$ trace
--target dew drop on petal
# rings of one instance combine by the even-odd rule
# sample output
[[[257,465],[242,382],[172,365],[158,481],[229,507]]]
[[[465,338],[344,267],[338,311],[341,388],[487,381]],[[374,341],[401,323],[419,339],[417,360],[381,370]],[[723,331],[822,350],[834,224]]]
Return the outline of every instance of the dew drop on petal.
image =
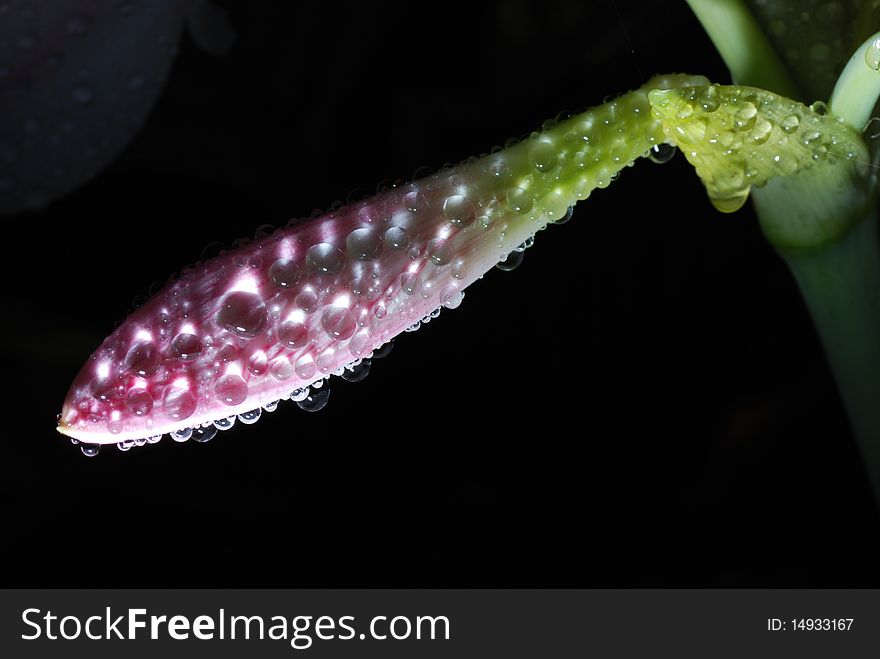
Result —
[[[306,261],[309,267],[314,271],[323,274],[334,274],[340,271],[344,264],[344,256],[340,249],[329,243],[319,243],[309,248],[306,255]]]
[[[322,327],[331,338],[342,341],[349,339],[354,333],[357,328],[356,320],[352,313],[346,308],[332,306],[325,309],[321,318]]]
[[[293,261],[286,259],[279,259],[273,263],[270,269],[270,277],[277,288],[290,288],[296,285],[300,279],[300,274],[299,269]]]
[[[160,358],[159,353],[155,346],[151,343],[138,343],[131,348],[127,354],[125,362],[128,369],[133,373],[141,377],[148,378],[153,376],[158,372],[160,365]]]
[[[409,245],[409,237],[406,231],[402,227],[392,226],[385,233],[385,243],[391,248],[397,250],[405,250]]]
[[[377,257],[381,250],[383,243],[382,239],[376,232],[369,228],[364,227],[352,231],[346,238],[346,246],[349,252],[355,259],[362,260],[371,260]]]
[[[202,352],[202,342],[196,335],[189,333],[180,333],[172,340],[171,347],[173,354],[182,360],[186,361],[190,361],[196,358]]]
[[[126,406],[129,411],[137,416],[145,416],[151,412],[153,405],[152,397],[146,389],[140,388],[132,388],[127,393],[125,401]]]
[[[172,419],[177,420],[185,419],[192,415],[196,407],[196,398],[188,389],[172,386],[167,388],[163,397],[163,410],[164,414]]]
[[[253,293],[242,291],[235,291],[227,296],[221,303],[221,307],[216,316],[216,321],[218,325],[241,337],[248,338],[256,337],[265,330],[268,320],[268,314],[267,309],[261,297]]]
[[[221,402],[230,406],[235,406],[241,404],[246,399],[248,391],[247,383],[238,375],[233,374],[229,374],[220,378],[215,385],[215,392]]]
[[[309,333],[305,325],[294,321],[286,321],[279,326],[277,331],[278,339],[286,346],[294,349],[303,347],[308,343]]]

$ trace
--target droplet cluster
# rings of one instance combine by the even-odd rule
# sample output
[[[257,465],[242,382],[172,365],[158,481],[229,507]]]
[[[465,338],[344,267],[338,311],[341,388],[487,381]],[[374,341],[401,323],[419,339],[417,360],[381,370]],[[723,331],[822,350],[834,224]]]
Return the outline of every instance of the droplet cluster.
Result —
[[[60,417],[60,430],[85,442],[122,444],[168,433],[173,439],[206,441],[235,422],[249,424],[286,397],[312,412],[328,402],[323,380],[334,373],[352,381],[364,377],[379,349],[401,332],[412,331],[436,318],[441,308],[456,308],[462,301],[465,288],[498,263],[503,270],[515,268],[538,232],[550,223],[568,221],[575,202],[610,184],[623,168],[642,156],[667,157],[660,122],[650,116],[649,89],[706,84],[702,77],[667,76],[580,115],[552,121],[523,140],[409,183],[395,184],[371,198],[333,207],[330,211],[276,230],[261,228],[256,238],[184,269],[179,276],[140,307],[99,347],[74,381]]]
[[[736,212],[745,202],[752,186],[761,186],[775,176],[789,175],[810,167],[817,162],[867,161],[864,144],[857,133],[840,119],[827,114],[824,104],[817,103],[810,107],[765,91],[750,87],[709,85],[672,90],[655,90],[649,94],[653,115],[662,123],[663,133],[679,147],[700,176],[715,207],[722,212]]]

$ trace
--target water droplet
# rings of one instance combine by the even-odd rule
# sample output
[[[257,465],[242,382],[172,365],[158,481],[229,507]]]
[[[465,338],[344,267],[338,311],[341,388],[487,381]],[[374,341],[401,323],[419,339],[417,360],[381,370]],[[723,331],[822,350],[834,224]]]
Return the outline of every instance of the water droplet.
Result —
[[[270,277],[275,285],[280,288],[292,288],[300,279],[300,272],[298,267],[293,261],[286,259],[279,259],[273,263],[269,270]]]
[[[178,442],[184,442],[190,439],[193,432],[193,428],[184,428],[179,430],[169,433],[169,435],[173,441]]]
[[[421,322],[417,320],[417,322],[407,327],[404,331],[407,332],[414,332],[419,330],[421,326]]]
[[[401,289],[408,295],[413,295],[417,294],[421,286],[421,280],[418,275],[419,274],[407,272],[402,275],[400,279],[401,283]]]
[[[394,340],[392,340],[387,342],[373,351],[372,358],[373,360],[383,358],[388,356],[392,351],[394,347]]]
[[[383,244],[382,238],[370,228],[359,228],[351,232],[346,239],[346,245],[349,252],[352,256],[359,260],[372,260],[379,254],[382,248]]]
[[[772,124],[763,117],[758,117],[750,134],[750,137],[753,143],[760,144],[767,142],[772,131]]]
[[[137,343],[131,348],[127,354],[125,362],[127,368],[133,373],[141,377],[148,378],[153,376],[158,372],[160,365],[160,358],[159,353],[155,346],[151,343]]]
[[[309,392],[307,396],[301,400],[295,401],[296,403],[302,410],[310,412],[317,412],[324,408],[329,400],[330,392],[330,388],[324,388],[324,389]]]
[[[780,127],[785,133],[789,134],[794,133],[798,129],[800,121],[798,115],[793,114],[786,117],[780,121]]]
[[[119,450],[125,452],[129,451],[135,444],[134,440],[124,440],[115,444]]]
[[[745,189],[729,194],[714,196],[710,193],[710,201],[717,210],[724,213],[732,213],[738,210],[744,205],[748,198],[749,194],[749,187]]]
[[[247,362],[247,370],[256,376],[261,376],[266,374],[268,370],[268,360],[265,352],[261,351],[254,352],[249,358]]]
[[[569,207],[569,201],[562,193],[553,191],[545,195],[541,202],[541,209],[547,221],[552,222],[562,218],[566,213]]]
[[[194,429],[191,437],[194,441],[202,443],[208,442],[217,435],[218,430],[213,424],[209,426]]]
[[[279,326],[278,331],[278,339],[286,346],[294,349],[303,347],[308,343],[309,337],[309,332],[305,325],[294,321],[286,321]]]
[[[190,361],[195,359],[202,352],[202,342],[196,335],[189,333],[180,333],[171,341],[171,347],[173,354],[183,361]]]
[[[342,268],[344,264],[344,256],[340,249],[329,243],[319,243],[309,248],[306,255],[306,261],[308,265],[312,270],[322,274],[334,274],[339,272]]]
[[[146,438],[146,443],[153,444],[157,443],[161,440],[163,436],[162,434],[157,434],[159,435],[150,436]]]
[[[711,86],[706,87],[699,96],[699,101],[702,108],[705,112],[710,113],[716,111],[720,105],[720,95],[716,84]]]
[[[335,370],[337,362],[336,352],[332,349],[328,349],[318,356],[316,360],[317,369],[324,374],[328,374]],[[321,386],[321,382],[316,382],[311,385],[313,388],[317,388]]]
[[[534,168],[541,172],[548,172],[554,169],[558,161],[555,148],[551,142],[542,141],[533,145],[529,151],[529,158],[531,163]]]
[[[499,261],[496,265],[497,268],[504,271],[511,271],[518,267],[522,263],[524,256],[522,252],[514,251],[509,254],[503,260]]]
[[[527,190],[523,188],[516,187],[507,192],[507,203],[511,210],[518,214],[527,214],[532,208],[534,201],[533,195]]]
[[[314,359],[309,353],[298,358],[294,365],[294,369],[298,377],[304,380],[308,380],[316,374],[317,368]]]
[[[443,207],[443,214],[449,222],[455,225],[467,225],[473,222],[475,215],[475,209],[473,203],[462,195],[452,195],[445,200]]]
[[[448,284],[440,291],[439,300],[443,306],[449,309],[454,309],[458,307],[463,299],[464,293],[452,284]]]
[[[448,264],[452,257],[452,248],[447,240],[439,238],[435,238],[428,242],[426,254],[435,265],[440,266]]]
[[[298,294],[295,299],[295,305],[306,314],[314,313],[317,309],[318,303],[318,297],[314,291],[307,289]]]
[[[409,246],[409,237],[406,232],[402,227],[392,226],[385,233],[385,241],[392,249],[403,250]]]
[[[322,314],[321,319],[322,326],[327,334],[333,339],[344,341],[348,339],[353,335],[357,328],[356,320],[354,316],[347,308],[331,306],[325,309]]]
[[[880,135],[880,117],[871,117],[866,124],[863,129],[863,133],[870,139],[877,139]]]
[[[78,85],[72,91],[72,96],[75,102],[83,105],[91,103],[94,98],[94,94],[90,88],[83,85]]]
[[[265,404],[262,407],[264,411],[271,413],[277,410],[279,403],[280,402],[276,400]]]
[[[371,359],[362,359],[360,363],[350,368],[346,368],[341,377],[345,380],[351,382],[359,382],[366,378],[369,373],[371,366]]]
[[[234,424],[237,417],[234,415],[227,417],[223,418],[213,421],[213,425],[219,430],[227,430],[233,427]]]
[[[649,159],[653,162],[659,164],[664,164],[670,161],[675,155],[677,150],[675,146],[663,142],[655,145],[649,150]],[[570,206],[568,217],[570,219],[570,213],[574,210]],[[563,221],[557,221],[557,223],[563,223]]]
[[[137,416],[144,416],[151,412],[153,405],[153,401],[151,396],[147,390],[142,388],[131,388],[126,395],[125,404],[128,410]]]
[[[289,395],[290,401],[298,402],[304,400],[309,394],[309,387],[305,387],[303,388],[298,388],[292,391]]]
[[[734,126],[736,130],[745,131],[751,130],[755,124],[758,112],[754,104],[750,102],[745,102],[735,114],[734,117]]]
[[[83,454],[87,457],[95,457],[99,453],[101,446],[100,444],[94,444],[82,443],[81,446],[81,450]]]
[[[216,394],[222,403],[231,406],[235,406],[241,404],[246,399],[248,392],[248,385],[239,375],[229,374],[220,378],[215,385],[214,389]]]
[[[872,41],[865,50],[865,62],[872,70],[880,70],[880,38],[879,38]]]
[[[83,15],[75,15],[68,18],[65,24],[66,29],[69,34],[77,36],[82,36],[89,30],[89,19]]]
[[[241,337],[248,338],[256,337],[264,331],[267,325],[268,319],[267,309],[262,299],[258,295],[244,291],[235,291],[224,299],[216,316],[216,321],[218,325]]]
[[[817,101],[810,105],[810,109],[818,115],[823,116],[827,114],[827,104],[822,101]]]
[[[270,364],[270,375],[275,379],[279,381],[284,381],[290,379],[293,375],[293,368],[289,360],[285,357],[279,356]]]
[[[242,423],[248,425],[254,424],[259,420],[262,413],[262,408],[257,408],[247,412],[242,413],[238,415],[238,420]]]
[[[225,344],[219,349],[218,356],[222,362],[227,363],[237,360],[239,356],[240,352],[238,347],[232,344]]]
[[[169,386],[165,391],[163,398],[163,410],[165,415],[175,420],[182,420],[187,418],[192,415],[196,407],[196,397],[187,389],[174,386]]]

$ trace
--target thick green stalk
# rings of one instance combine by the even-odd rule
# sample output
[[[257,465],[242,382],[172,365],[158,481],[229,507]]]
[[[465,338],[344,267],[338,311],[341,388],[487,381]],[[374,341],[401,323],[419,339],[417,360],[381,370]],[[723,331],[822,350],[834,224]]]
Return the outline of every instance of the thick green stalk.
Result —
[[[873,209],[840,240],[815,250],[780,250],[796,280],[816,325],[845,405],[876,496],[880,502],[880,245],[878,241],[877,214]]]

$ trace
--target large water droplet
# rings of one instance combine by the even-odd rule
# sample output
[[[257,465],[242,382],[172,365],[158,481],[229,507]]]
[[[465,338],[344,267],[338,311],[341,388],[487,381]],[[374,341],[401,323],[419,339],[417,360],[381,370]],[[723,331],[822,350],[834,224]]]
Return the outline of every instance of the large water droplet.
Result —
[[[539,171],[546,172],[553,170],[558,162],[555,148],[551,142],[542,141],[533,145],[529,151],[529,158],[533,167]]]
[[[401,275],[400,281],[402,290],[408,295],[413,295],[417,294],[421,287],[421,279],[417,273],[408,272]]]
[[[133,346],[127,354],[125,362],[128,369],[133,373],[141,377],[148,378],[153,376],[158,372],[160,365],[160,358],[159,353],[155,346],[151,343],[138,343]]]
[[[880,70],[880,38],[879,38],[872,41],[865,50],[865,62],[872,70]]]
[[[312,391],[303,399],[295,402],[302,410],[310,412],[317,412],[324,408],[329,400],[330,392],[330,388],[323,388],[316,391]]]
[[[443,207],[443,214],[450,223],[457,225],[467,225],[474,221],[475,215],[474,205],[465,197],[461,195],[452,195],[445,200]]]
[[[342,307],[334,307],[332,306],[325,309],[321,318],[322,327],[331,338],[341,341],[351,338],[357,328],[356,320],[352,313],[347,309]]]
[[[314,291],[307,289],[300,292],[296,297],[294,302],[298,309],[307,314],[313,313],[317,310],[318,304],[318,297]]]
[[[465,293],[452,284],[448,284],[440,291],[439,300],[443,306],[449,309],[454,309],[459,307]]]
[[[503,260],[499,261],[496,265],[497,268],[504,271],[511,271],[518,267],[522,262],[525,255],[521,252],[515,250],[506,256]]]
[[[334,274],[340,271],[344,264],[344,256],[340,249],[329,243],[319,243],[309,248],[306,257],[306,262],[311,269],[322,274]]]
[[[304,400],[309,394],[309,387],[305,387],[303,388],[298,388],[292,391],[289,395],[290,401],[298,402]]]
[[[137,416],[143,416],[149,414],[152,409],[153,405],[152,397],[146,389],[140,388],[134,388],[129,390],[126,396],[125,403],[129,411]]]
[[[385,233],[385,241],[392,249],[403,250],[409,246],[409,237],[406,232],[402,227],[392,226]]]
[[[169,435],[173,441],[178,442],[184,442],[190,439],[193,432],[193,428],[184,428],[176,431],[172,431]]]
[[[507,203],[511,210],[518,214],[526,214],[531,210],[534,203],[534,197],[529,191],[523,188],[516,187],[507,192]]]
[[[649,151],[649,159],[653,162],[659,164],[664,164],[670,161],[675,155],[677,150],[675,146],[674,146],[664,142],[654,145]],[[563,222],[557,220],[557,224]],[[570,207],[570,211],[573,209]],[[568,216],[570,219],[570,214]]]
[[[294,365],[294,369],[298,377],[304,380],[307,380],[314,376],[317,370],[317,366],[312,355],[308,354],[299,357]]]
[[[201,427],[194,429],[191,437],[194,441],[202,443],[208,442],[217,435],[218,430],[213,424],[206,427]]]
[[[280,356],[273,360],[270,366],[270,374],[275,380],[282,381],[290,379],[293,375],[293,368],[289,360],[286,357]]]
[[[182,420],[187,418],[192,415],[196,408],[196,397],[187,389],[174,386],[169,386],[165,391],[163,398],[163,410],[165,415],[175,420]]]
[[[449,263],[452,257],[452,249],[447,240],[440,238],[434,238],[428,242],[426,253],[427,255],[435,265],[441,266]]]
[[[717,210],[724,213],[731,213],[737,211],[744,205],[748,198],[749,194],[749,189],[748,187],[743,190],[729,194],[713,196],[711,192],[709,195],[710,201]]]
[[[235,291],[224,299],[216,316],[217,324],[241,337],[252,338],[259,335],[265,330],[268,319],[267,309],[261,297],[255,294],[244,291]]]
[[[299,269],[293,261],[286,259],[279,259],[273,263],[270,269],[270,276],[274,284],[280,288],[291,288],[299,281],[300,277]]]
[[[368,375],[371,367],[371,359],[362,359],[358,365],[345,369],[341,376],[345,380],[351,382],[360,382]]]
[[[262,408],[258,408],[238,415],[238,420],[242,423],[248,425],[254,424],[258,421],[260,417],[262,412]]]
[[[753,143],[760,144],[767,142],[772,131],[772,124],[763,117],[758,117],[750,134],[750,137]]]
[[[372,260],[380,253],[383,243],[382,238],[370,228],[359,228],[351,232],[346,239],[346,246],[350,254],[355,258],[359,260]]]
[[[780,127],[785,133],[790,134],[796,132],[799,126],[800,122],[799,117],[794,114],[787,116],[780,121]]]
[[[736,130],[745,131],[751,130],[755,124],[757,116],[757,109],[753,103],[749,102],[744,102],[734,116],[734,126]]]
[[[215,392],[222,403],[231,406],[235,406],[241,404],[246,399],[248,391],[247,383],[238,375],[233,374],[229,374],[220,378],[215,385]]]
[[[173,354],[182,360],[187,361],[193,360],[202,352],[202,342],[196,335],[189,333],[179,333],[172,341],[171,346]]]
[[[81,450],[84,455],[88,457],[95,457],[99,453],[101,446],[100,444],[94,444],[82,443],[81,446]]]
[[[286,321],[279,326],[278,331],[278,339],[286,346],[294,349],[303,347],[308,343],[309,333],[305,325],[294,321]]]

